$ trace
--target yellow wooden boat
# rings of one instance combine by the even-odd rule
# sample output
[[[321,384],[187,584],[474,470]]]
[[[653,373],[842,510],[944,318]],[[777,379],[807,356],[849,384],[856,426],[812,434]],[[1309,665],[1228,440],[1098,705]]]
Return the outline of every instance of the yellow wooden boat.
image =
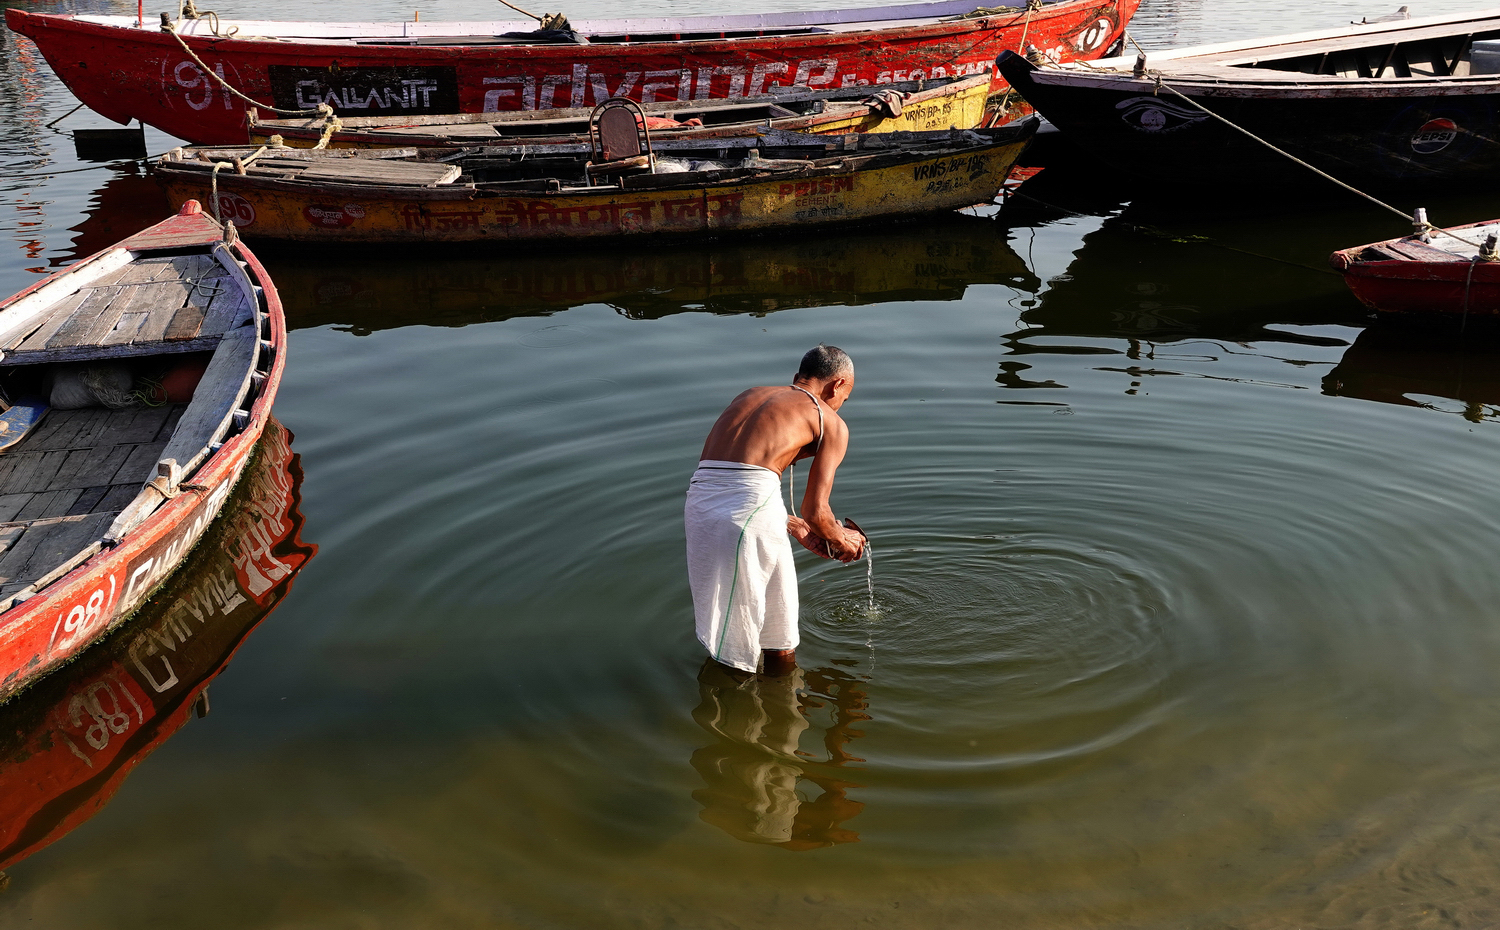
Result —
[[[654,136],[663,139],[697,139],[741,135],[762,128],[821,134],[969,129],[983,125],[991,88],[988,74],[974,77],[907,82],[877,87],[824,89],[784,88],[782,93],[752,98],[666,102],[641,105]],[[286,146],[309,148],[319,144],[334,148],[423,147],[453,148],[486,145],[586,142],[589,134],[590,108],[460,114],[344,117],[331,125],[325,118],[262,119],[255,108],[246,113],[251,144],[270,144],[277,135]]]
[[[201,197],[245,236],[315,242],[534,242],[662,235],[725,235],[862,223],[953,210],[993,201],[1011,168],[1036,131],[1039,120],[1031,119],[999,129],[829,136],[770,131],[738,138],[658,143],[650,154],[600,165],[591,162],[589,146],[562,145],[490,147],[424,155],[414,150],[179,149],[162,157],[150,168],[174,203]]]

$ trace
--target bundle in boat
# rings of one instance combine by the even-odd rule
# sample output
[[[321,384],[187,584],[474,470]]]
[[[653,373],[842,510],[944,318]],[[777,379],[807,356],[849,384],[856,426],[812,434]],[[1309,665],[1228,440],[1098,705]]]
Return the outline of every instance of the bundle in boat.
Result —
[[[80,652],[130,615],[178,565],[224,504],[265,426],[284,364],[285,327],[277,294],[254,256],[191,202],[178,215],[77,263],[0,304],[0,477],[0,701]]]
[[[218,193],[217,210],[248,236],[324,242],[548,242],[622,237],[728,235],[856,224],[955,210],[992,201],[1039,124],[1030,119],[996,129],[823,136],[769,130],[722,139],[660,140],[644,129],[634,144],[617,138],[607,144],[475,147],[444,154],[414,149],[363,150],[207,149],[176,151],[158,160],[151,169],[174,204]],[[236,170],[214,169],[238,158]]]

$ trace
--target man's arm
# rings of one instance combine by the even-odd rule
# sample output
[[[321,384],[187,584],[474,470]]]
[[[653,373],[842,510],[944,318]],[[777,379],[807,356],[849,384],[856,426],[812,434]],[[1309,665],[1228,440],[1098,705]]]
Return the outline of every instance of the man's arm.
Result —
[[[848,429],[842,418],[830,415],[820,449],[813,460],[804,494],[801,510],[802,516],[815,534],[828,542],[831,553],[842,561],[852,561],[862,554],[863,538],[838,524],[829,502],[836,471],[848,449]]]

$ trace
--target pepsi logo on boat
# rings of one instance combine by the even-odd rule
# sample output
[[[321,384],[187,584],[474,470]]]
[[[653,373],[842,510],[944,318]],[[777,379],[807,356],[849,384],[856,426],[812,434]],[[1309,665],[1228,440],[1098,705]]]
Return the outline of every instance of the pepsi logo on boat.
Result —
[[[1410,143],[1412,150],[1418,154],[1432,154],[1444,150],[1457,139],[1460,130],[1456,123],[1448,119],[1441,118],[1431,120],[1422,125],[1411,138]]]

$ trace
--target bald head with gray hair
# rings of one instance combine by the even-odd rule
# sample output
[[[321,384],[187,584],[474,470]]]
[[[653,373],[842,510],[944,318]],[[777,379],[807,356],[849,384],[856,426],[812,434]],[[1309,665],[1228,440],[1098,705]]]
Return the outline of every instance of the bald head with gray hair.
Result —
[[[814,380],[824,380],[852,373],[854,366],[851,358],[845,351],[835,346],[820,344],[804,354],[797,374],[798,378]]]

